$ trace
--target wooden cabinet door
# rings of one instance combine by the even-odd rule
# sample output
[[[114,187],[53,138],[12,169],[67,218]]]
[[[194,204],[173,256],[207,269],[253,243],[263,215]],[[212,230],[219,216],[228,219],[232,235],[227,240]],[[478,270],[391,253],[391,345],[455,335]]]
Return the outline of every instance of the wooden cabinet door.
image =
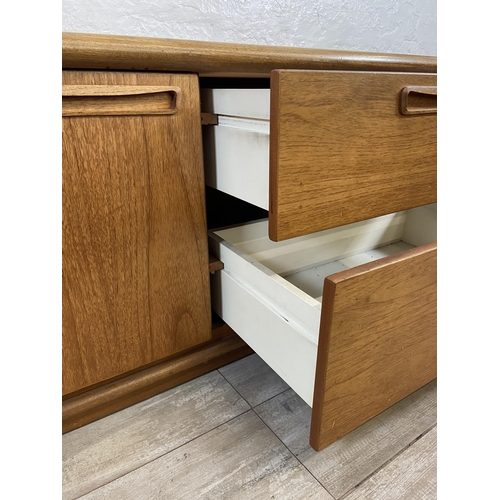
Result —
[[[198,79],[196,75],[76,71],[63,71],[63,395],[80,390],[180,352],[210,339],[211,319]]]

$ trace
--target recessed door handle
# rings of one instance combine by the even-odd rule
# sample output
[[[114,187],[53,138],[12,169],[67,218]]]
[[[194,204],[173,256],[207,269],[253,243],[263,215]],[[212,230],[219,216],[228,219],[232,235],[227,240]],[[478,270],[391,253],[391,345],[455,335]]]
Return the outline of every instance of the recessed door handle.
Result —
[[[179,103],[180,88],[169,86],[139,86],[117,85],[63,85],[62,92],[62,116],[95,116],[118,115],[159,115],[172,114],[177,111]]]
[[[401,92],[400,107],[400,112],[404,115],[429,114],[437,113],[437,86],[409,86],[403,88]]]

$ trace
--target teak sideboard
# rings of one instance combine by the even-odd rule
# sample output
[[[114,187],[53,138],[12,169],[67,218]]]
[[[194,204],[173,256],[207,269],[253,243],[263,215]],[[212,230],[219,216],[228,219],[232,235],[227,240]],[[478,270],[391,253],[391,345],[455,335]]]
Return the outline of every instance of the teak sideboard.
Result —
[[[135,37],[66,33],[62,35],[63,199],[63,433],[72,430],[256,351],[312,408],[310,446],[319,451],[436,377],[436,225],[437,63],[434,57],[217,43]]]

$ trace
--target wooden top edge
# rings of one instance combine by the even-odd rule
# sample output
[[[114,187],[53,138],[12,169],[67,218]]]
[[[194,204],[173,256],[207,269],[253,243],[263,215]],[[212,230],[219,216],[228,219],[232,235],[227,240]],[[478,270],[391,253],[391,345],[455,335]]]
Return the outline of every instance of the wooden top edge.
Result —
[[[115,35],[75,33],[62,32],[62,69],[100,69],[133,70],[178,71],[198,73],[202,76],[258,76],[269,77],[271,71],[276,69],[349,70],[380,71],[401,71],[431,73],[437,72],[437,57],[427,56],[288,47],[241,44]]]
[[[376,269],[378,269],[395,264],[401,261],[405,261],[409,258],[413,258],[434,252],[437,252],[437,239],[435,241],[390,255],[377,260],[368,262],[364,264],[338,272],[338,273],[325,277],[325,286],[332,284],[334,287],[340,283],[356,276],[370,272]]]

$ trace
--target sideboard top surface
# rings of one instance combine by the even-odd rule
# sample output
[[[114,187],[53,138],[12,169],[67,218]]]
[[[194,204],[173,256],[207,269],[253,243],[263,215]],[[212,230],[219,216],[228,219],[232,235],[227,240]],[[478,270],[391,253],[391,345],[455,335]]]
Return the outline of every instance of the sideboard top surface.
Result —
[[[62,37],[62,69],[91,69],[136,70],[194,72],[206,77],[260,77],[269,78],[271,70],[278,69],[385,71],[433,73],[437,72],[437,57],[431,56],[349,51],[227,43],[115,35],[75,33],[63,32]]]

